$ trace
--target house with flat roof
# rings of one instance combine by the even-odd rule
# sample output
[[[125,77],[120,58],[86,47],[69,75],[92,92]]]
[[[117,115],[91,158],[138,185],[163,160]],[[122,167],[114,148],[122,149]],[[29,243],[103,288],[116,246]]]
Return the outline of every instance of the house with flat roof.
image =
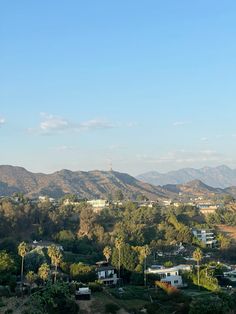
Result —
[[[173,267],[168,268],[160,267],[160,265],[159,264],[157,268],[156,265],[154,265],[147,269],[146,273],[149,274],[155,274],[159,276],[160,277],[160,281],[163,282],[167,283],[177,288],[182,288],[187,286],[188,285],[183,282],[183,279],[181,275],[181,272],[187,271],[191,271],[192,267],[191,265],[180,265]]]
[[[101,199],[97,199],[95,200],[91,200],[87,201],[87,204],[91,205],[94,210],[94,211],[99,213],[101,211],[105,208],[109,206],[109,202],[107,200]]]
[[[97,272],[98,280],[102,281],[104,285],[108,285],[107,286],[111,285],[115,285],[117,284],[119,279],[117,276],[115,268],[107,263],[108,262],[100,262],[96,263],[97,267],[96,272]]]
[[[200,241],[204,243],[206,246],[212,248],[217,246],[217,241],[214,234],[213,230],[209,229],[210,230],[204,229],[193,229],[192,232],[195,237]]]

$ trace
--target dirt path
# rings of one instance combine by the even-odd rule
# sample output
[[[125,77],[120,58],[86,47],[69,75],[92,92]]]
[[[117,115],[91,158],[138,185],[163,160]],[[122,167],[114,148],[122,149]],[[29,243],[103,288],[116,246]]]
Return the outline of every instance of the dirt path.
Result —
[[[236,227],[234,226],[221,225],[217,225],[217,229],[221,232],[225,234],[229,237],[236,242]]]

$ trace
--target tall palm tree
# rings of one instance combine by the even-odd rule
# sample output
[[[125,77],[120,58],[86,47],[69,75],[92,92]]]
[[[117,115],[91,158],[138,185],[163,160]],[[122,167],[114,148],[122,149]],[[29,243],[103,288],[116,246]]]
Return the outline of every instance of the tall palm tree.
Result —
[[[117,237],[119,238],[116,238],[115,242],[115,246],[118,251],[118,256],[119,254],[118,261],[119,277],[120,280],[120,276],[121,262],[121,249],[123,245],[124,242],[122,238],[121,237]]]
[[[43,263],[39,268],[38,270],[38,274],[39,278],[43,280],[45,283],[46,281],[47,280],[49,275],[50,269],[49,265],[47,263]]]
[[[103,251],[103,255],[105,256],[107,263],[108,263],[112,253],[112,251],[111,247],[107,246],[106,246]]]
[[[141,255],[142,253],[144,260],[144,284],[146,287],[147,279],[146,272],[147,262],[147,258],[151,253],[151,251],[148,245],[145,245],[143,248]]]
[[[27,253],[28,247],[27,249],[27,244],[25,242],[21,242],[18,247],[18,255],[21,256],[21,291],[22,293],[23,284],[24,268],[24,259]]]
[[[58,267],[60,264],[62,260],[62,254],[59,248],[55,245],[52,245],[48,247],[48,256],[49,256],[51,260],[51,264],[55,266],[55,273],[54,282],[56,282],[57,276],[56,278],[57,274],[57,271]]]
[[[193,253],[193,258],[197,263],[198,273],[197,271],[198,275],[198,287],[200,287],[200,261],[202,260],[203,256],[203,254],[200,248],[197,248]]]

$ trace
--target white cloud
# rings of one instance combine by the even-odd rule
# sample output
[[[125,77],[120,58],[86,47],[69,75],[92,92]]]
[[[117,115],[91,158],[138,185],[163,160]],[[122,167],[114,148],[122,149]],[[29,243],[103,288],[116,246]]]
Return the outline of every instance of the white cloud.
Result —
[[[79,148],[75,146],[61,145],[60,146],[56,146],[49,148],[55,151],[61,152],[70,151],[78,150]]]
[[[67,120],[61,117],[52,115],[45,115],[43,121],[41,121],[40,126],[40,130],[45,133],[58,132],[64,131],[73,128],[73,125]]]
[[[1,117],[0,118],[0,127],[5,124],[6,120],[5,122],[5,118]]]
[[[179,126],[183,126],[191,124],[191,122],[189,121],[175,121],[173,124],[173,126],[177,126],[175,127]]]
[[[114,128],[115,126],[115,125],[111,123],[104,120],[98,119],[94,119],[86,121],[85,121],[79,124],[79,128],[83,130],[92,130],[103,129],[107,129]]]
[[[45,114],[47,113],[41,113],[41,121],[38,128],[32,128],[27,130],[31,133],[33,133],[46,135],[69,132],[72,132],[89,131],[106,129],[110,129],[118,126],[109,122],[105,120],[99,119],[93,119],[86,121],[81,122],[79,123],[75,123],[71,121],[60,116]]]

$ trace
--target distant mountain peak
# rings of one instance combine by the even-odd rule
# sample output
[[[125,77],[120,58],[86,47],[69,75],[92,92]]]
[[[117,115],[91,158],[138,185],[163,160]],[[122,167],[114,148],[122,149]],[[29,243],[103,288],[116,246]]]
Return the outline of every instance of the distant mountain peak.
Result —
[[[196,180],[200,180],[205,184],[217,188],[225,188],[231,186],[236,186],[236,170],[232,169],[225,165],[220,165],[216,167],[204,167],[199,169],[189,168],[185,168],[174,171],[172,171],[165,173],[153,172],[155,171],[145,173],[136,177],[140,180],[155,185],[178,184],[184,184],[191,181]]]

